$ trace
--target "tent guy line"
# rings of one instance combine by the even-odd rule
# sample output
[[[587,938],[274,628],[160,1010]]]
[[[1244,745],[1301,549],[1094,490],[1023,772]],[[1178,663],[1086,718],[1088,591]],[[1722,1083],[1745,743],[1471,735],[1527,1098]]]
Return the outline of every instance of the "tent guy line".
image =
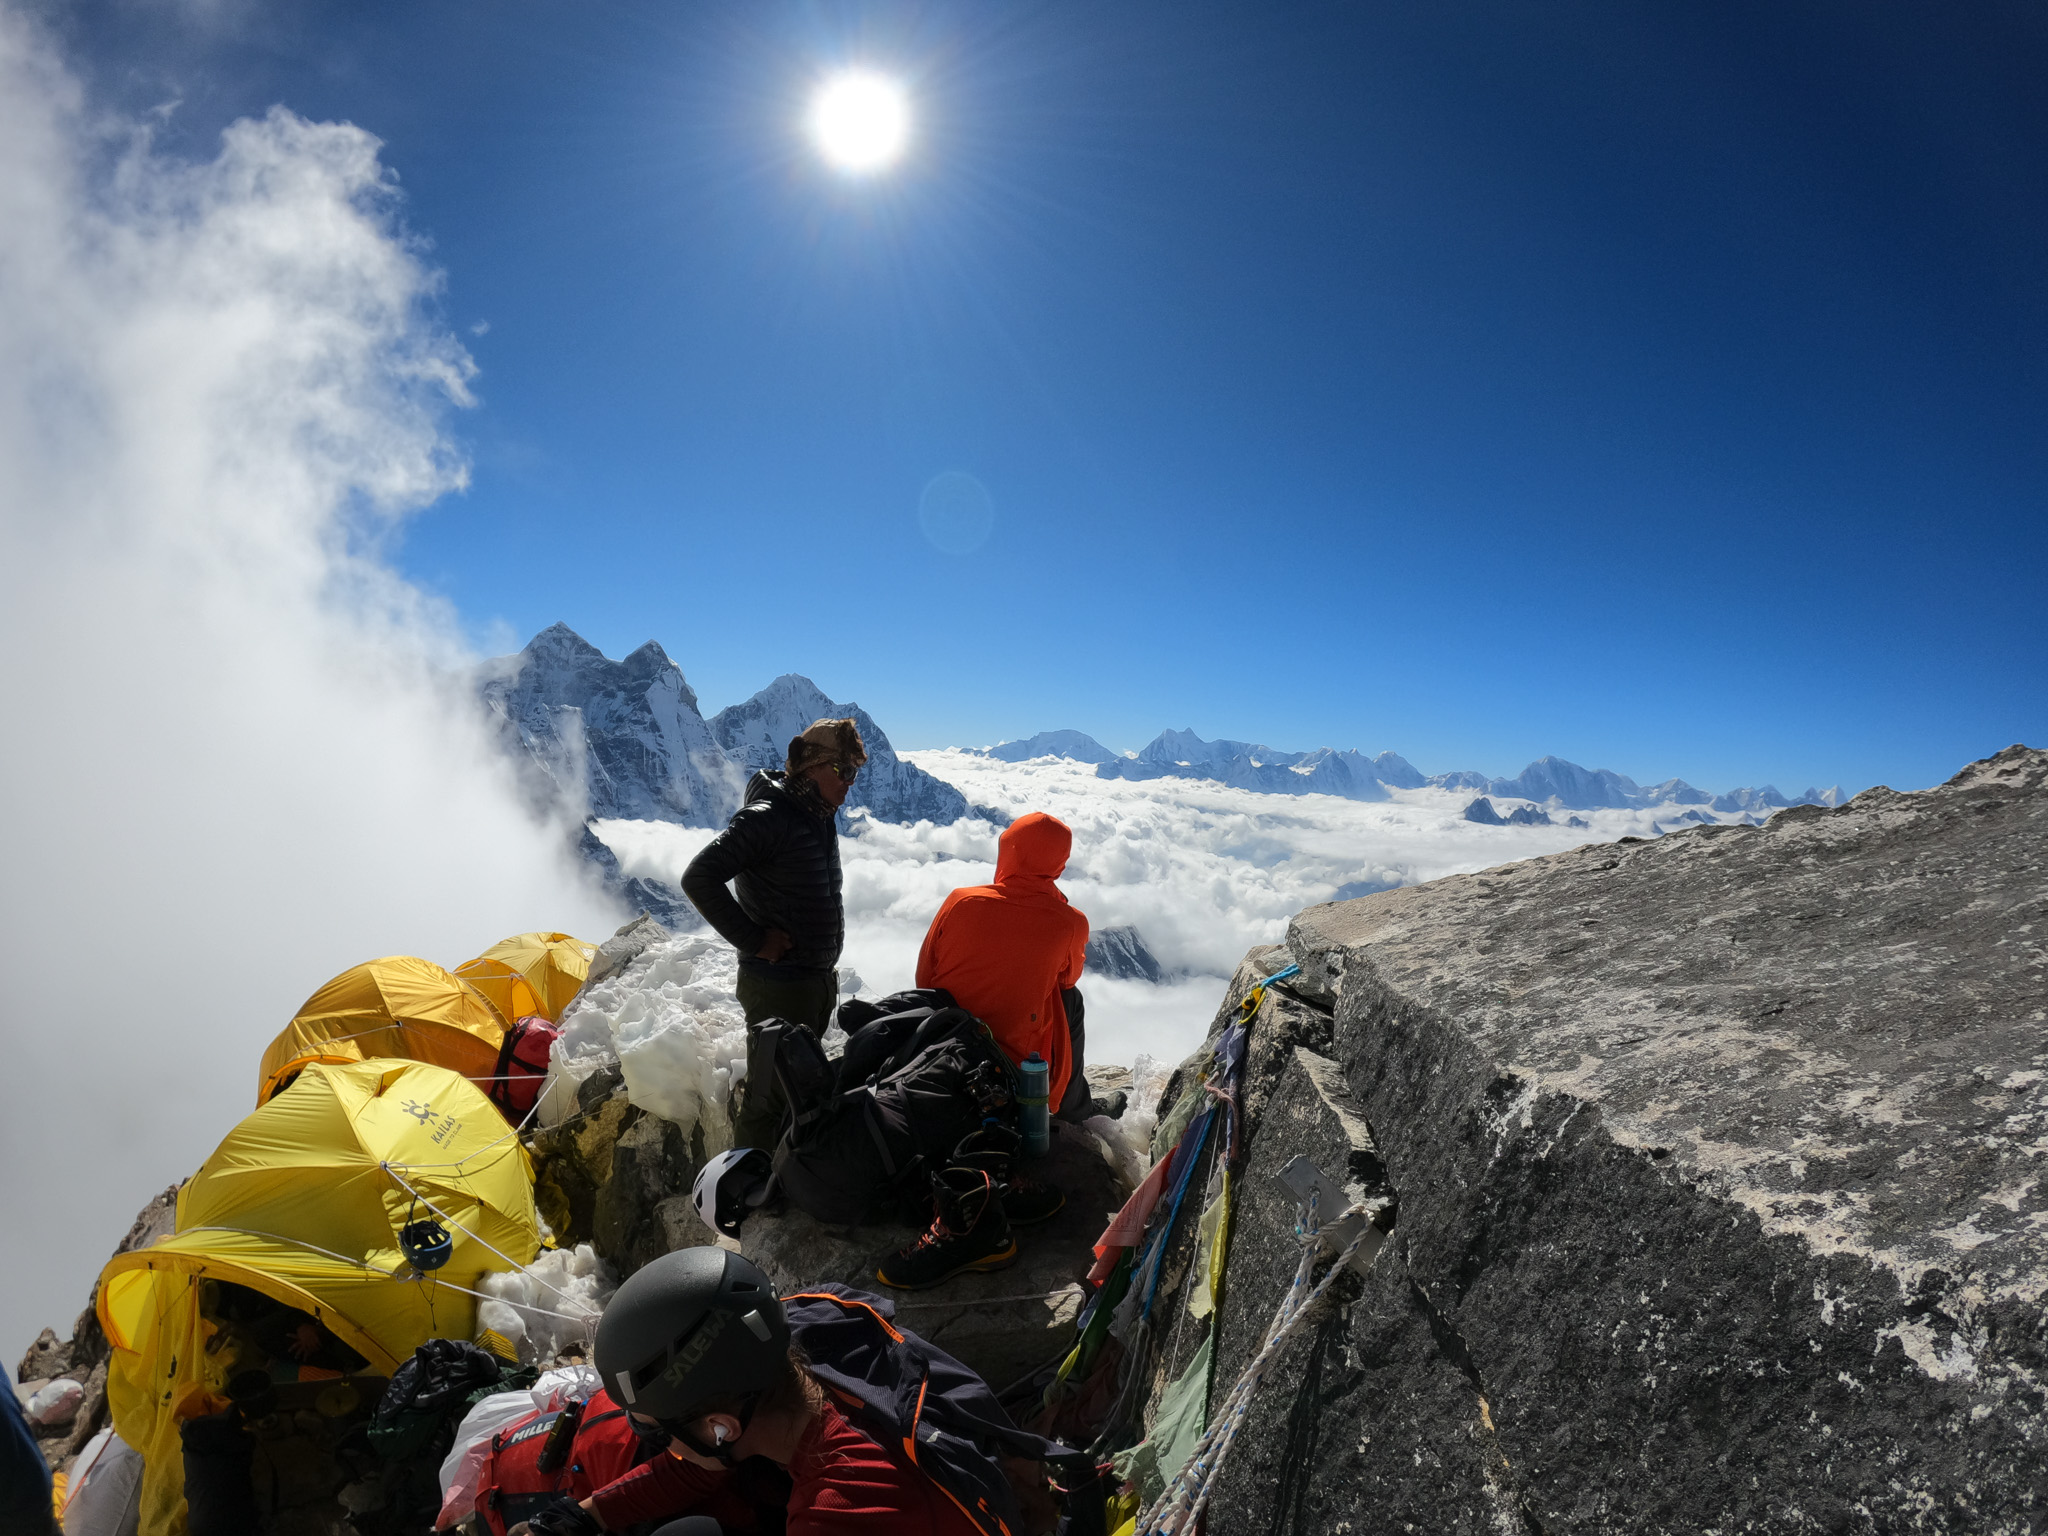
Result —
[[[214,1224],[185,1229],[191,1231],[215,1231],[288,1243],[343,1263],[354,1265],[381,1279],[402,1283],[425,1283],[429,1281],[438,1288],[445,1288],[482,1300],[504,1300],[427,1274],[408,1273],[409,1265],[386,1271],[364,1259],[339,1253],[297,1238],[250,1229]],[[572,1315],[525,1303],[505,1302],[516,1310],[540,1314],[580,1325],[587,1324],[600,1314],[593,1311]],[[529,1277],[544,1285],[545,1281],[527,1271]]]
[[[505,1254],[436,1205],[427,1196],[423,1195],[388,1162],[381,1162],[380,1167],[421,1204],[450,1225],[465,1234],[528,1278],[573,1306],[577,1301],[535,1273],[527,1266]],[[597,1314],[593,1312],[581,1320],[586,1321]]]

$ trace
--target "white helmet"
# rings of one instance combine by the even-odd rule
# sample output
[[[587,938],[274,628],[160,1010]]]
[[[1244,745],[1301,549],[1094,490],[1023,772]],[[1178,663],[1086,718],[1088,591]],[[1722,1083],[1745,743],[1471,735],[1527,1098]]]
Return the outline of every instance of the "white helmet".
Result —
[[[692,1203],[701,1220],[713,1230],[736,1238],[745,1216],[765,1202],[772,1182],[773,1164],[768,1152],[755,1148],[734,1148],[709,1159],[693,1183]]]

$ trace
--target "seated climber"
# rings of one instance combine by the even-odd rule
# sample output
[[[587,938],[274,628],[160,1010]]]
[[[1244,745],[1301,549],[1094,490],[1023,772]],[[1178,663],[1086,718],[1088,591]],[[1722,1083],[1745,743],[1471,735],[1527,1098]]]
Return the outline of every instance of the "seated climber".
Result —
[[[1058,1116],[1075,1121],[1094,1113],[1121,1114],[1121,1102],[1093,1103],[1084,1072],[1083,1016],[1078,988],[1090,928],[1086,918],[1054,884],[1068,863],[1073,838],[1069,827],[1050,815],[1034,812],[1019,818],[1000,837],[994,883],[956,889],[945,898],[923,941],[915,976],[919,988],[943,988],[966,1010],[989,1025],[1006,1054],[1018,1064],[1035,1051],[1049,1065],[1050,1103]]]
[[[532,1516],[532,1536],[581,1536],[700,1508],[716,1482],[764,1462],[788,1477],[786,1536],[988,1536],[1026,1528],[1005,1458],[1015,1466],[1072,1456],[1066,1449],[1015,1428],[980,1378],[891,1322],[885,1305],[837,1286],[785,1298],[751,1262],[717,1247],[695,1247],[658,1257],[629,1278],[607,1306],[594,1340],[597,1371],[640,1426],[667,1439],[668,1452],[588,1497]],[[671,1528],[678,1536],[715,1536],[722,1526],[702,1514]]]

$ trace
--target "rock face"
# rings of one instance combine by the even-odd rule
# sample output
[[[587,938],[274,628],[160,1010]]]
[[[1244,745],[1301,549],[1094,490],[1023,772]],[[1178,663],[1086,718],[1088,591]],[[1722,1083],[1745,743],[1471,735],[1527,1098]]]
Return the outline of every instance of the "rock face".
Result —
[[[58,1340],[53,1330],[45,1329],[18,1364],[15,1380],[21,1383],[63,1376],[81,1383],[85,1393],[75,1412],[64,1422],[35,1426],[39,1446],[52,1470],[64,1470],[94,1435],[107,1426],[109,1415],[106,1388],[109,1347],[90,1298],[69,1340]],[[145,1205],[113,1251],[114,1256],[146,1247],[175,1228],[177,1187],[172,1185]]]
[[[1271,1165],[1286,1150],[1359,1169],[1361,1120],[1399,1213],[1386,1249],[1312,1336],[1291,1342],[1237,1446],[1208,1528],[1216,1536],[1257,1531],[2032,1531],[2048,1520],[2048,753],[2013,748],[1922,794],[1872,789],[1840,809],[1793,808],[1760,827],[1703,827],[1647,843],[1597,846],[1301,913],[1281,951],[1248,956],[1222,1016],[1256,978],[1291,957],[1302,969],[1255,1022],[1247,1090],[1253,1136],[1220,1333],[1216,1398],[1271,1310],[1276,1251],[1291,1254],[1291,1201],[1275,1198]]]
[[[1123,979],[1138,979],[1156,983],[1167,979],[1167,972],[1146,944],[1136,927],[1122,925],[1093,930],[1088,940],[1085,955],[1085,973]]]
[[[668,821],[695,826],[720,826],[738,807],[744,779],[716,742],[680,669],[652,640],[617,663],[561,623],[540,632],[519,654],[489,664],[479,690],[486,707],[497,720],[516,761],[525,765],[542,797],[593,817]]]
[[[721,827],[738,807],[747,779],[756,768],[782,767],[789,738],[820,717],[852,717],[858,724],[871,757],[847,802],[884,821],[950,823],[972,812],[959,791],[899,758],[879,725],[860,706],[831,701],[807,677],[784,675],[746,701],[705,718],[679,667],[652,640],[617,662],[559,622],[539,633],[520,653],[485,664],[478,693],[540,801],[589,817],[664,821],[699,827]]]

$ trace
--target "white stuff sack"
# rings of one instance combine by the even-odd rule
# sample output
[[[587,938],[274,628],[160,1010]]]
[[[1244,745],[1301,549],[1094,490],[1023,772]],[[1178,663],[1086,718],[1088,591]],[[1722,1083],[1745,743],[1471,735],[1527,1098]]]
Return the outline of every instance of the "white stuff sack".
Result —
[[[137,1536],[143,1463],[141,1455],[108,1428],[95,1435],[77,1459],[68,1482],[61,1524],[65,1536]]]
[[[572,1401],[586,1401],[599,1389],[600,1380],[594,1367],[580,1364],[543,1373],[532,1389],[495,1394],[483,1399],[465,1416],[457,1430],[451,1450],[440,1468],[439,1478],[444,1498],[434,1529],[444,1531],[475,1513],[483,1470],[495,1435],[540,1413],[551,1412]]]

